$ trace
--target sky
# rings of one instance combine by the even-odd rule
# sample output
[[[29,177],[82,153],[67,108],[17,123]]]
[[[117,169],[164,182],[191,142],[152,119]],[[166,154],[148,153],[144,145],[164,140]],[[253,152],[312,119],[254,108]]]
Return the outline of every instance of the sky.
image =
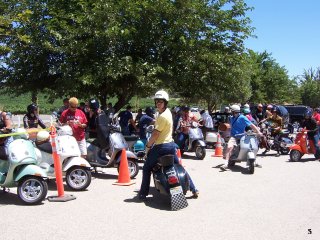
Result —
[[[248,17],[252,20],[251,26],[255,28],[254,33],[258,38],[249,38],[245,43],[246,47],[260,53],[264,51],[271,54],[271,57],[281,66],[288,70],[289,77],[301,75],[307,70],[312,69],[317,70],[320,66],[320,0],[244,0],[248,6],[255,8],[251,12],[247,12]]]

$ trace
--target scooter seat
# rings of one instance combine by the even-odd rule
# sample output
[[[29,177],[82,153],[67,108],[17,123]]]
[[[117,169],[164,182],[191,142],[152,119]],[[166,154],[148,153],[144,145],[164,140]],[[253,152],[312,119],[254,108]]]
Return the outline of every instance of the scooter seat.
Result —
[[[44,143],[37,145],[38,149],[47,153],[53,154],[52,153],[52,147],[50,142],[44,142]]]
[[[158,161],[163,167],[170,166],[174,164],[174,155],[163,155],[165,156],[160,156],[162,157],[158,158]]]
[[[89,138],[91,139],[87,139],[86,141],[91,144],[100,148],[100,145],[98,139],[94,138]]]
[[[124,137],[127,142],[131,141],[130,142],[136,141],[140,138],[138,136],[134,135],[128,135],[124,136]]]

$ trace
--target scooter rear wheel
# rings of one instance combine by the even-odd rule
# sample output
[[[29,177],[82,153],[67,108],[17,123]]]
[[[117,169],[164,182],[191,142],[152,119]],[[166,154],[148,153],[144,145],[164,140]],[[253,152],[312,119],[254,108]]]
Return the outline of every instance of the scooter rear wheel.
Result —
[[[139,171],[139,166],[136,160],[134,159],[128,158],[128,165],[130,177],[132,179],[136,177],[138,175]],[[120,163],[117,168],[119,174]]]
[[[290,155],[290,161],[295,162],[300,161],[301,157],[302,157],[302,153],[300,151],[296,150],[291,150]]]
[[[76,166],[69,168],[66,174],[66,182],[68,186],[69,187],[73,190],[78,191],[82,191],[84,190],[90,185],[91,181],[91,172],[85,168],[83,167],[77,166]]]
[[[26,177],[19,181],[19,184],[17,189],[17,193],[19,197],[24,203],[29,205],[41,203],[45,198],[47,194],[48,188],[47,184],[45,180],[39,177],[29,176]]]

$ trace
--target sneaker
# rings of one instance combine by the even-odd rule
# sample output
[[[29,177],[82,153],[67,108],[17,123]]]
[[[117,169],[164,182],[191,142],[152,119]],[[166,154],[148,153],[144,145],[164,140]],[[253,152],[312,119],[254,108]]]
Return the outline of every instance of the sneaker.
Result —
[[[270,151],[269,149],[264,149],[266,150],[262,152],[263,155]]]
[[[278,153],[277,152],[276,157],[279,157],[280,155],[280,153]]]
[[[194,198],[198,198],[199,194],[199,191],[197,190],[193,191],[192,192],[192,197]]]
[[[220,166],[220,168],[221,171],[225,171],[229,170],[228,166],[227,165],[224,165]]]

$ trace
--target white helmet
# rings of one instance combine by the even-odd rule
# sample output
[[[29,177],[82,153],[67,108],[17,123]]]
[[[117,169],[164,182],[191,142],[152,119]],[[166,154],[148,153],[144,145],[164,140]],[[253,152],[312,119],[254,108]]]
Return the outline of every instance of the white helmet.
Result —
[[[167,92],[163,90],[158,90],[160,91],[157,91],[154,97],[154,100],[158,99],[162,99],[166,101],[167,103],[169,100],[169,96]]]
[[[249,104],[245,104],[244,107],[245,108],[250,108]]]
[[[49,132],[45,131],[39,131],[37,135],[37,141],[44,141],[48,139],[50,135]]]
[[[60,136],[70,135],[71,137],[73,134],[73,132],[71,127],[67,125],[63,125],[65,126],[60,126],[57,130],[57,134]]]
[[[231,106],[231,111],[239,113],[240,111],[240,106],[235,104]]]

